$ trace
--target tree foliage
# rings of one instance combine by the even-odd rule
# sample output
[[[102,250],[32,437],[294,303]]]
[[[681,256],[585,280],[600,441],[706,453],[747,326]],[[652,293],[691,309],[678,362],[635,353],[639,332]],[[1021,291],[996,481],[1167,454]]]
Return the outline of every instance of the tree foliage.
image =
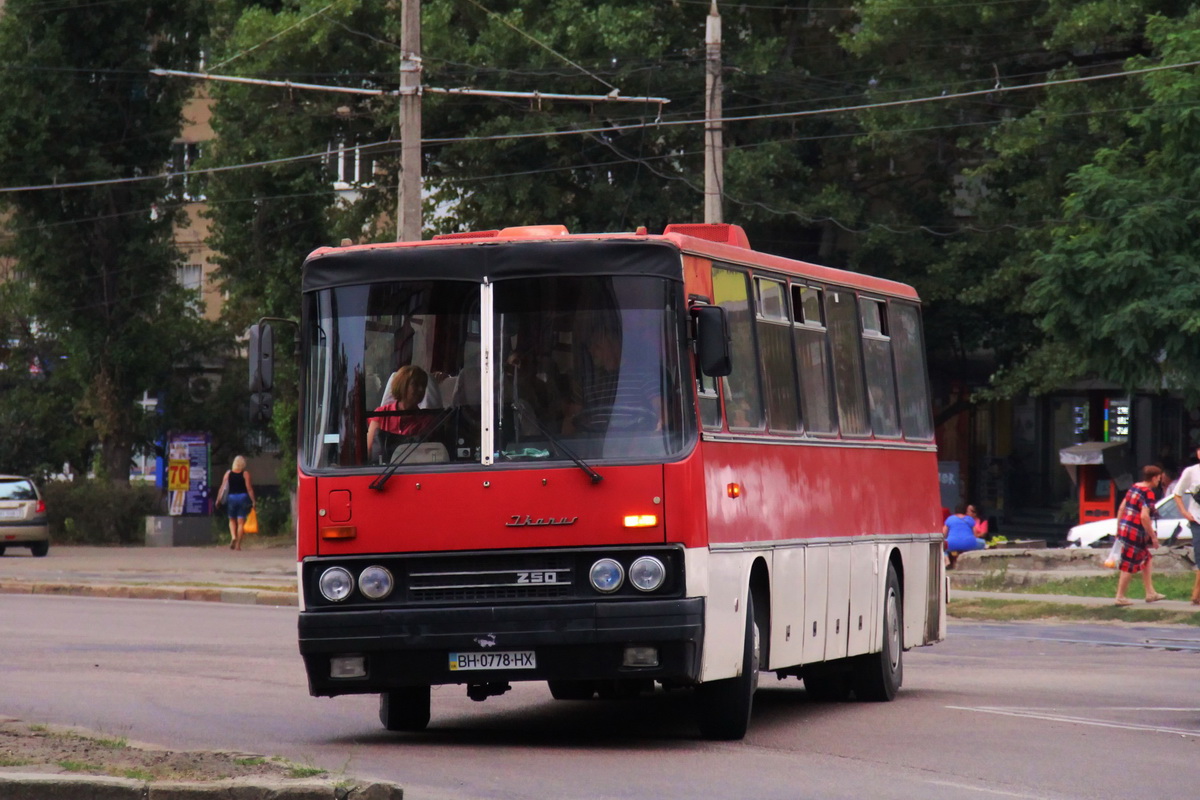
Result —
[[[999,391],[1045,390],[1085,374],[1137,385],[1196,383],[1186,339],[1192,325],[1186,265],[1194,262],[1188,230],[1196,188],[1186,143],[1193,100],[1189,70],[1093,80],[1138,65],[1194,59],[1189,4],[1167,0],[1022,0],[1000,3],[869,1],[850,8],[803,8],[795,4],[723,4],[726,220],[745,225],[756,248],[911,281],[926,299],[927,338],[941,374],[984,380],[999,366]],[[425,86],[667,97],[665,106],[497,98],[424,94],[426,233],[556,221],[580,232],[699,220],[702,208],[705,3],[614,0],[585,4],[563,0],[425,0],[421,22]],[[340,239],[388,239],[396,185],[396,99],[341,97],[280,89],[234,87],[218,90],[222,164],[319,152],[334,141],[377,142],[375,179],[348,204],[319,189],[329,177],[311,159],[225,180],[229,207],[216,211],[230,285],[273,313],[288,316],[298,305],[296,265],[310,247]],[[225,0],[218,58],[239,74],[389,89],[397,84],[400,38],[398,5],[298,0],[266,6]],[[981,351],[994,361],[972,376]]]
[[[161,174],[180,126],[180,110],[192,87],[176,79],[151,76],[151,67],[188,68],[198,61],[197,35],[203,31],[203,2],[152,0],[139,4],[67,2],[51,6],[31,0],[8,0],[0,20],[0,162],[6,187],[65,185],[60,188],[23,190],[6,194],[10,238],[3,243],[29,293],[23,297],[9,293],[3,332],[22,349],[45,349],[52,354],[41,372],[18,380],[19,367],[8,376],[15,384],[2,401],[5,414],[25,417],[31,427],[47,416],[42,434],[60,434],[64,420],[88,434],[63,436],[59,452],[47,447],[46,457],[65,457],[83,472],[91,465],[75,460],[94,441],[99,449],[101,471],[115,481],[128,481],[131,451],[150,437],[158,423],[145,417],[137,403],[143,392],[167,386],[184,370],[195,368],[214,341],[201,323],[193,297],[175,282],[179,256],[172,231],[182,220],[179,200]],[[30,456],[14,456],[18,463],[29,463]]]

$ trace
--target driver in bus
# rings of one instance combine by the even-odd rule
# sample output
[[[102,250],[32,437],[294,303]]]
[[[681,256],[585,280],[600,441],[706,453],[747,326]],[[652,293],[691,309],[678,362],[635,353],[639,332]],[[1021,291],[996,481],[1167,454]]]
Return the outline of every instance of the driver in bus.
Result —
[[[622,370],[622,341],[620,332],[610,321],[600,318],[591,320],[582,335],[591,369],[584,368],[582,380],[578,381],[563,424],[564,433],[582,432],[602,433],[608,430],[642,431],[663,429],[663,404],[659,380],[653,374],[637,371],[637,366],[628,357]],[[639,342],[631,349],[631,355],[636,355],[651,345]],[[656,344],[649,352],[658,352]]]

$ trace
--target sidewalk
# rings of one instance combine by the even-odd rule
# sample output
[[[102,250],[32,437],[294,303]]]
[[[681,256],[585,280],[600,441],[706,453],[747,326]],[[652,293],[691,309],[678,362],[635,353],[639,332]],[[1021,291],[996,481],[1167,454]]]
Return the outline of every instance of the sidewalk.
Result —
[[[240,603],[255,605],[297,605],[295,548],[291,546],[264,547],[252,541],[245,550],[232,552],[227,546],[191,547],[137,547],[52,546],[47,557],[35,558],[22,548],[11,548],[0,560],[0,593],[23,593]]]

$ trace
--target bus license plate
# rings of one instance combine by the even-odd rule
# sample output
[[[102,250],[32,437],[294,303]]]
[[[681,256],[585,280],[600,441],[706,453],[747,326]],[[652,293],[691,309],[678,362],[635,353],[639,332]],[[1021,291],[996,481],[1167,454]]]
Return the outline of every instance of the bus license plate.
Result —
[[[503,669],[536,669],[536,656],[534,651],[499,651],[497,652],[477,652],[449,653],[449,671]]]

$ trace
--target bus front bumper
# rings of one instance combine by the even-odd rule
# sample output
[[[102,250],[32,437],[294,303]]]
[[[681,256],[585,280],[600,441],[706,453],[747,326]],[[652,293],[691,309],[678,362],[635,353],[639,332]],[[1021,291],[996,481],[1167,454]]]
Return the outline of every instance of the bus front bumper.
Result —
[[[324,608],[299,613],[299,644],[313,696],[376,693],[404,686],[549,680],[614,680],[639,679],[693,682],[699,677],[704,614],[704,598],[515,606],[460,607],[451,609],[395,609],[361,610]],[[494,666],[506,652],[520,668]],[[472,669],[451,668],[469,664]]]

